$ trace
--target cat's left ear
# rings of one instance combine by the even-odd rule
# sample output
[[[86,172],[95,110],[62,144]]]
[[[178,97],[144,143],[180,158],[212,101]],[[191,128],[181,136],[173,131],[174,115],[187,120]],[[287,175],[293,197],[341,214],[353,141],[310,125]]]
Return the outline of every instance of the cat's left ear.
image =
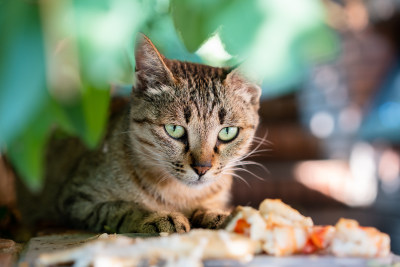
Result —
[[[153,89],[160,90],[162,87],[162,85],[172,85],[175,81],[174,77],[172,73],[168,68],[165,62],[166,60],[156,48],[149,38],[143,34],[139,33],[136,42],[135,54],[136,64],[136,84],[133,88],[144,92],[149,89]]]
[[[246,78],[244,76],[238,68],[231,71],[227,76],[224,82],[226,86],[232,90],[236,93],[238,93],[243,97],[245,101],[253,105],[258,109],[261,94],[261,90],[260,86]]]

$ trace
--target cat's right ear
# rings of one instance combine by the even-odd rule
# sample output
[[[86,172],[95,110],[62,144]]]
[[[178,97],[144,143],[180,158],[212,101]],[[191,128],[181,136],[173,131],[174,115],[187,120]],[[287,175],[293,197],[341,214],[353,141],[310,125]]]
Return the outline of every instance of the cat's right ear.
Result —
[[[135,66],[136,81],[133,89],[143,92],[153,89],[160,90],[162,87],[162,85],[172,85],[175,81],[172,72],[170,71],[165,63],[165,59],[150,40],[148,37],[143,34],[139,33],[136,42],[135,52],[136,68]]]
[[[245,78],[239,69],[240,68],[235,68],[229,73],[224,81],[226,85],[237,93],[241,95],[245,100],[246,101],[251,104],[258,110],[261,93],[261,88],[256,83],[252,82],[250,82],[250,80]]]

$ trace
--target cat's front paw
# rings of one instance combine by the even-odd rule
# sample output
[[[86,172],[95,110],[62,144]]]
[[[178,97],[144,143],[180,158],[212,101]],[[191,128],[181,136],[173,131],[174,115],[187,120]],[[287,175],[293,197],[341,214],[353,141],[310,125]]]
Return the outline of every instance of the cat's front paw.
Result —
[[[193,228],[200,228],[215,229],[219,229],[223,224],[227,218],[229,214],[230,213],[222,211],[218,211],[204,210],[198,209],[192,214],[191,219],[191,224]]]
[[[173,233],[175,232],[180,233],[188,232],[190,229],[190,225],[188,220],[183,214],[176,212],[156,212],[151,214],[146,218],[143,221],[139,230],[144,233],[158,233],[162,232]]]

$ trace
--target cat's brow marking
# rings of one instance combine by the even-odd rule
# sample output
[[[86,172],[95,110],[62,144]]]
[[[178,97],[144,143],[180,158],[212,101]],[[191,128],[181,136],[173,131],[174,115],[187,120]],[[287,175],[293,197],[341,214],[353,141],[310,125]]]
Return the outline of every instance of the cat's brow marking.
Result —
[[[187,124],[190,122],[191,116],[191,111],[189,107],[187,105],[184,109],[184,114],[185,120]]]
[[[227,113],[225,109],[223,108],[221,108],[218,113],[218,115],[219,121],[221,125],[223,124]]]

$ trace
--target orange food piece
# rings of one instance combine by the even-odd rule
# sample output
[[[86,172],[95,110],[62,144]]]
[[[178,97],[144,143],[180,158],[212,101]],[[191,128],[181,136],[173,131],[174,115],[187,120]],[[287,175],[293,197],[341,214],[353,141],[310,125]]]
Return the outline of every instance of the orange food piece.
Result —
[[[328,226],[324,227],[325,226],[321,226],[319,227],[314,227],[314,230],[310,237],[311,240],[314,245],[319,249],[323,249],[325,246],[327,242],[325,240],[326,235],[329,229],[329,227]]]
[[[250,228],[250,224],[244,219],[239,219],[236,224],[234,231],[235,232],[239,234],[244,234],[246,229]]]
[[[312,231],[303,249],[303,253],[308,254],[310,254],[316,252],[317,250],[321,250],[325,249],[330,241],[330,238],[329,238],[332,228],[331,226],[314,226]]]
[[[311,238],[309,238],[303,248],[302,253],[305,254],[310,254],[314,253],[318,249],[314,243],[312,242]]]

